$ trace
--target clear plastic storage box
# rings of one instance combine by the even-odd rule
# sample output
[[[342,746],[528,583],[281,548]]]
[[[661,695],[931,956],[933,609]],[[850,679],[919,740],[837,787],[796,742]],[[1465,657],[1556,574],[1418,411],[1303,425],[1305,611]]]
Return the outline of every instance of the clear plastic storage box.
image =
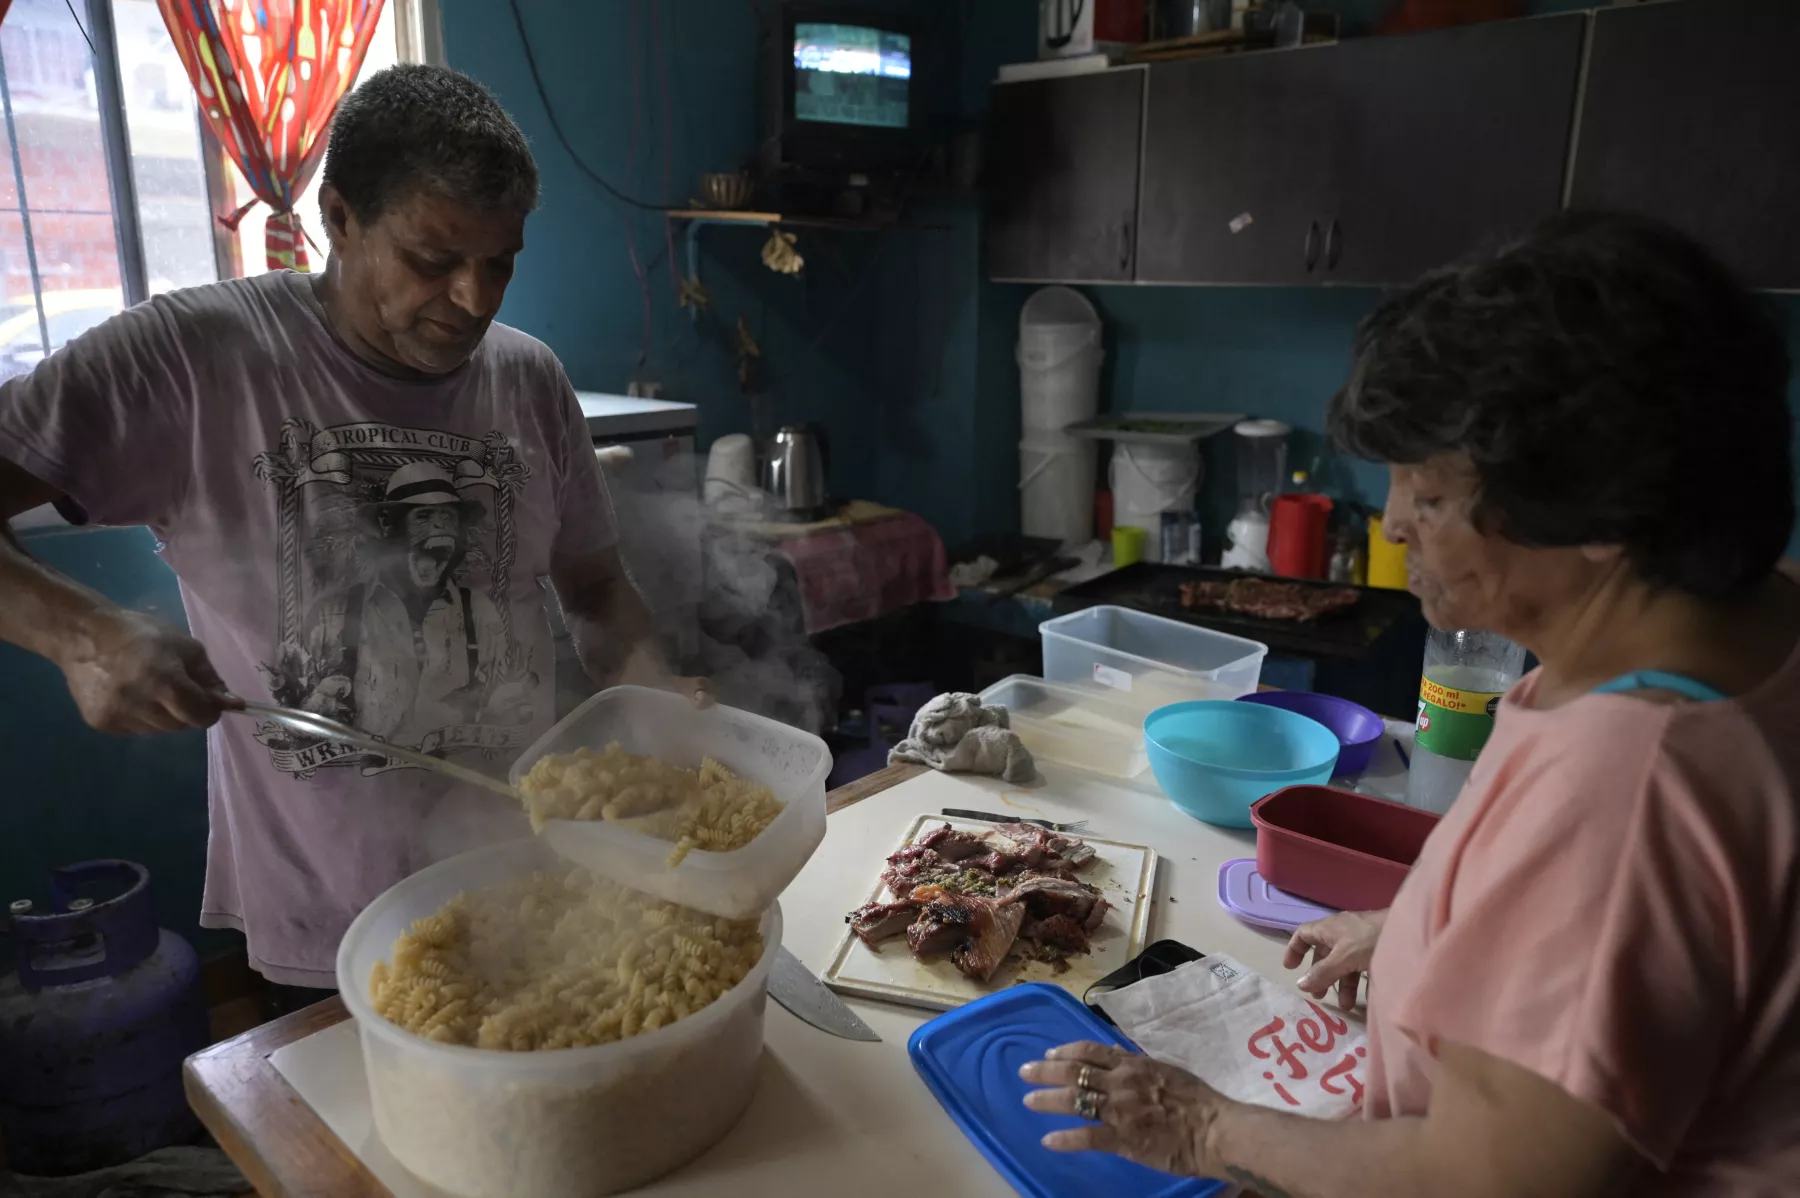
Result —
[[[1144,771],[1147,765],[1141,714],[1129,705],[1114,700],[1093,688],[1051,682],[1033,676],[1013,675],[993,685],[981,694],[982,704],[1007,708],[1012,726],[1035,757],[1122,778],[1130,778]]]
[[[736,986],[702,1009],[665,1027],[616,1042],[573,1049],[512,1052],[438,1043],[400,1028],[375,1012],[369,998],[370,975],[377,960],[390,959],[394,942],[416,920],[431,915],[455,895],[565,865],[543,841],[533,838],[492,845],[434,865],[402,881],[374,900],[353,922],[340,945],[335,972],[342,996],[358,1027],[374,1122],[384,1147],[414,1175],[457,1198],[593,1198],[640,1186],[701,1155],[736,1125],[755,1093],[763,1047],[767,982],[783,931],[779,908],[771,905],[762,915],[763,956]]]
[[[1203,699],[1231,700],[1256,690],[1267,646],[1258,642],[1121,607],[1100,605],[1044,622],[1040,629],[1046,680],[1101,688],[1142,715],[1168,704]]]
[[[825,836],[825,783],[833,757],[820,738],[766,718],[725,706],[697,709],[688,697],[649,688],[625,686],[606,690],[583,703],[523,753],[510,770],[515,787],[540,757],[588,748],[599,752],[616,741],[629,753],[659,757],[681,766],[696,767],[710,757],[741,777],[769,788],[784,808],[772,824],[748,845],[727,853],[694,850],[675,868],[667,865],[673,844],[617,824],[601,821],[550,820],[541,836],[558,854],[597,873],[660,898],[731,919],[753,919],[767,909],[798,873]]]

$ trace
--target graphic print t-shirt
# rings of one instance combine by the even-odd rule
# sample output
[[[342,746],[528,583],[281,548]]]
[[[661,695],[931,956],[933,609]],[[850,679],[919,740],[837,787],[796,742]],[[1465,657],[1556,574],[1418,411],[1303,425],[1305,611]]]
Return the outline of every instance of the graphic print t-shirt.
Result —
[[[554,663],[545,599],[551,556],[596,552],[614,543],[613,521],[574,394],[553,353],[531,337],[496,323],[465,367],[431,382],[397,381],[361,361],[332,339],[304,276],[279,273],[165,294],[99,327],[0,393],[0,453],[64,492],[95,524],[149,524],[179,579],[191,628],[234,693],[315,712],[497,776],[553,721]],[[208,733],[210,829],[203,925],[242,928],[255,966],[278,983],[332,986],[336,946],[351,919],[380,891],[433,860],[498,836],[526,833],[523,817],[500,800],[422,770],[234,715]]]

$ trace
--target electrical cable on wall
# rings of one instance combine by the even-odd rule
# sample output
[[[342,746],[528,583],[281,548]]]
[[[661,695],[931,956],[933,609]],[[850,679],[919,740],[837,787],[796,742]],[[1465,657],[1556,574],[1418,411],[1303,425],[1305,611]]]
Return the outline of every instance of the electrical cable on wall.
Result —
[[[588,165],[578,152],[564,130],[550,101],[526,28],[518,0],[508,0],[520,38],[533,84],[556,139],[579,170],[596,185],[620,202],[645,211],[662,212],[678,205],[647,202],[632,196],[613,184]]]
[[[627,182],[632,182],[636,175],[643,120],[642,51],[640,44],[640,0],[630,0],[630,13],[627,44],[631,57],[632,113],[627,159]],[[652,305],[647,271],[640,261],[629,215],[621,210],[618,215],[627,246],[629,260],[640,291],[642,314],[642,332],[638,357],[633,369],[634,377],[641,377],[650,359],[652,338]]]

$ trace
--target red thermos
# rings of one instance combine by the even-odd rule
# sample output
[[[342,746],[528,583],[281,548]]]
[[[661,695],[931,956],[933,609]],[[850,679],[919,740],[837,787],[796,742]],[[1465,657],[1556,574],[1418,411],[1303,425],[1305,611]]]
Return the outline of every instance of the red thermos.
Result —
[[[1271,503],[1268,554],[1274,573],[1281,576],[1304,578],[1325,578],[1327,574],[1329,547],[1327,532],[1328,519],[1333,506],[1331,498],[1311,493],[1277,495]]]

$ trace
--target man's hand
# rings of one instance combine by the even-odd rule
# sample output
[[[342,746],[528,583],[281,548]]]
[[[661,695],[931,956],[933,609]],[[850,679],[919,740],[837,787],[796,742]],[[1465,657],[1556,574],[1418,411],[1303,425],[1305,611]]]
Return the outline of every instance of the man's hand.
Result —
[[[692,699],[696,708],[705,709],[714,706],[716,702],[712,679],[704,676],[676,677],[668,683],[665,688]]]
[[[85,721],[98,730],[118,734],[136,734],[212,726],[224,711],[242,709],[242,701],[231,694],[213,668],[202,644],[167,625],[138,613],[116,610],[96,613],[86,623],[82,634],[70,638],[69,648],[55,656]]]

